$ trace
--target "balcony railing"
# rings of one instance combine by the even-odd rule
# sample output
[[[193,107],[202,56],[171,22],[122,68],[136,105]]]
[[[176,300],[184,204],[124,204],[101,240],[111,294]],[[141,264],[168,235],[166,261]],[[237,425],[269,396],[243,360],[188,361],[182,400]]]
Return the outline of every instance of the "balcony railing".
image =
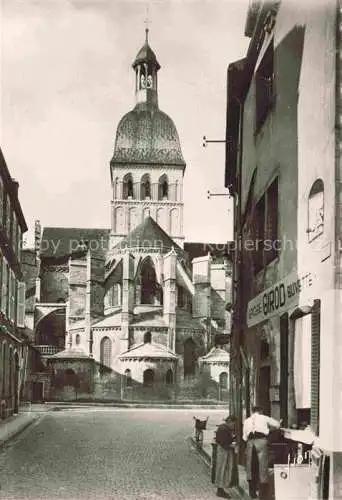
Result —
[[[63,350],[63,348],[57,346],[45,345],[35,345],[35,346],[39,351],[41,355],[53,355]]]

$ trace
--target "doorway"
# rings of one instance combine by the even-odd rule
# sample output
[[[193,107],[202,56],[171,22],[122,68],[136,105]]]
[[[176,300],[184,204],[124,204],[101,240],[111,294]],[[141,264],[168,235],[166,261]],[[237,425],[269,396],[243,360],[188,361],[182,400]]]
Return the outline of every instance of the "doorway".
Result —
[[[33,401],[38,402],[44,401],[43,400],[43,383],[41,382],[33,382],[32,387],[32,397]]]

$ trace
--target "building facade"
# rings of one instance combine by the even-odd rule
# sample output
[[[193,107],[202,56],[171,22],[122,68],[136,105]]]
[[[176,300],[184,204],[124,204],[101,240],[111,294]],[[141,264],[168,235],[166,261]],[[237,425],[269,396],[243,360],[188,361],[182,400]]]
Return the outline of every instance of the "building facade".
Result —
[[[218,344],[225,353],[230,325],[229,316],[226,306],[231,300],[231,257],[227,244],[224,248],[204,243],[184,243],[183,222],[183,178],[185,166],[177,130],[171,118],[159,109],[157,76],[160,66],[149,44],[146,31],[146,41],[132,64],[135,77],[135,105],[119,122],[115,137],[114,153],[109,165],[112,191],[110,229],[45,228],[41,234],[34,311],[35,342],[42,355],[50,381],[41,382],[42,398],[72,398],[90,397],[118,399],[166,399],[207,397],[209,393],[216,399],[223,397],[227,399],[229,356],[220,355],[220,360],[207,358],[202,365],[199,360]]]
[[[315,6],[306,3],[297,6],[286,0],[274,3],[252,2],[248,13],[245,33],[251,40],[246,57],[229,65],[228,80],[226,184],[235,198],[235,240],[237,247],[234,268],[233,324],[231,346],[231,409],[239,415],[240,425],[255,403],[262,405],[267,413],[283,421],[283,426],[303,429],[309,426],[312,438],[320,454],[324,479],[319,485],[318,498],[337,498],[341,496],[341,473],[342,443],[340,434],[342,373],[340,368],[341,350],[340,328],[341,320],[340,247],[341,234],[340,213],[340,157],[341,137],[340,104],[341,8],[335,0]],[[285,436],[292,438],[289,430]]]
[[[22,273],[21,263],[22,236],[27,228],[18,197],[18,183],[11,177],[3,155],[0,149],[0,228],[1,236],[0,249],[1,253],[0,268],[1,296],[0,311],[0,418],[5,419],[14,413],[18,412],[20,400],[23,394],[29,351],[29,340],[26,335],[25,328],[25,286]]]

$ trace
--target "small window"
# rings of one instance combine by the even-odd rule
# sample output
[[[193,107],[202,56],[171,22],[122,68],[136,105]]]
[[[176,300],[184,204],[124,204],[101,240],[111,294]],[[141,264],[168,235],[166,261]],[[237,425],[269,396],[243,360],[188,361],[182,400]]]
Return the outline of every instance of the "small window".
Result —
[[[152,198],[151,197],[151,186],[150,179],[148,174],[146,174],[142,177],[141,182],[141,199],[143,200]]]
[[[154,381],[154,372],[152,369],[148,369],[144,371],[143,376],[143,385],[146,386],[152,386]]]
[[[168,180],[166,175],[164,175],[160,177],[158,185],[158,198],[159,200],[168,199]]]
[[[166,384],[168,385],[172,385],[173,383],[173,372],[170,368],[166,373]]]
[[[277,177],[269,187],[266,194],[266,200],[267,204],[266,209],[266,221],[265,234],[264,257],[264,264],[266,265],[272,261],[277,257],[278,253],[278,184],[278,180]]]
[[[125,373],[125,383],[126,387],[131,387],[132,385],[132,378],[131,371],[130,369],[126,369],[124,375]]]
[[[145,331],[144,338],[144,343],[151,343],[152,338],[151,337],[151,332],[147,331],[146,333]]]
[[[308,238],[310,242],[322,234],[324,230],[324,185],[322,179],[317,179],[313,185],[310,191],[308,201]]]
[[[132,198],[134,198],[133,179],[131,174],[129,173],[130,174],[126,174],[123,179],[123,199]]]
[[[265,194],[257,203],[255,207],[254,215],[253,220],[254,242],[254,253],[253,257],[254,267],[255,271],[257,272],[262,269],[263,265],[264,242],[265,236]]]
[[[76,334],[75,341],[76,345],[79,345],[80,343],[80,334]]]
[[[219,383],[220,389],[226,390],[228,387],[228,376],[227,372],[222,372],[219,377]]]

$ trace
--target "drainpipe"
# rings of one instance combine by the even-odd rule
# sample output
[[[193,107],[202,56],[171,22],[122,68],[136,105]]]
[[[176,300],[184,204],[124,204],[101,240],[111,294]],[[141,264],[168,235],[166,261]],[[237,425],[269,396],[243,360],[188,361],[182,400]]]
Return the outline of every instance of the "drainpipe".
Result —
[[[239,135],[237,148],[238,156],[238,160],[237,164],[238,170],[237,203],[236,202],[236,196],[234,196],[234,219],[236,223],[234,230],[236,237],[235,260],[235,275],[233,281],[233,288],[235,296],[234,307],[234,323],[235,327],[234,344],[234,348],[236,372],[239,389],[236,396],[237,422],[237,432],[239,448],[239,455],[240,463],[243,458],[242,435],[242,429],[243,425],[242,418],[242,367],[240,350],[242,339],[241,321],[242,317],[242,295],[241,291],[242,265],[242,248],[241,217],[242,213],[241,206],[241,196],[242,186],[241,182],[242,160],[243,115],[243,102],[236,97],[235,99],[239,106]]]

